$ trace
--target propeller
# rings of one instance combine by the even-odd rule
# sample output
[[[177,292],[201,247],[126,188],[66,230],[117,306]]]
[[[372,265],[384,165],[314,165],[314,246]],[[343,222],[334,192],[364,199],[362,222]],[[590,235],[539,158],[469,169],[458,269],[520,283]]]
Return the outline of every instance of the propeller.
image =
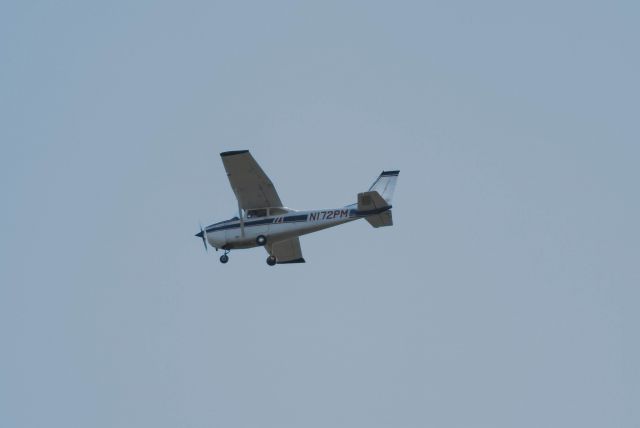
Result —
[[[206,251],[208,252],[207,236],[206,229],[203,229],[201,225],[200,226],[200,232],[197,236],[201,237]]]

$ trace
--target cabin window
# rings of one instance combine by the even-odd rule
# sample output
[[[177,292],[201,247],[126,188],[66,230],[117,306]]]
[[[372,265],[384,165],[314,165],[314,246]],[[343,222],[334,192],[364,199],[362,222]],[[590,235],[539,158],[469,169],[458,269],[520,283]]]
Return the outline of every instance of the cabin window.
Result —
[[[282,208],[270,208],[270,215],[283,215],[288,213],[289,211],[288,209]]]
[[[267,215],[267,210],[265,209],[258,209],[256,210],[251,210],[247,211],[247,218],[264,217],[268,216]]]

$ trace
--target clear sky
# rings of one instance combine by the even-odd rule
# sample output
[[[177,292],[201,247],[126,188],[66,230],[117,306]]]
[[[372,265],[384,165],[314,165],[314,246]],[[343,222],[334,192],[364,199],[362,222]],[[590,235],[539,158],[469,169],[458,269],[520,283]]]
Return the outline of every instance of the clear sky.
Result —
[[[640,427],[639,160],[639,7],[634,1],[529,1],[370,2],[52,1],[4,1],[0,6],[0,224],[0,427]],[[332,207],[352,203],[383,169],[401,169],[394,201],[394,228],[373,229],[363,220],[301,238],[306,265],[268,267],[264,249],[232,252],[225,266],[194,237],[199,225],[231,217],[237,206],[218,155],[223,150],[249,149],[274,182],[285,205],[299,209]]]

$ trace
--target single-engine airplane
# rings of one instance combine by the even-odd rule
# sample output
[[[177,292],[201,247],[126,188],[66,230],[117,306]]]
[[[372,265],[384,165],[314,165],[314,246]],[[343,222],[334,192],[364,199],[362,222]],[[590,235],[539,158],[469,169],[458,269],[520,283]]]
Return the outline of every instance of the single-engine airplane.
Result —
[[[232,249],[243,249],[264,246],[269,255],[266,261],[268,265],[295,263],[304,263],[300,245],[299,236],[360,219],[366,219],[374,228],[392,225],[391,202],[399,171],[383,171],[368,190],[358,194],[357,203],[334,209],[299,211],[284,207],[271,181],[251,155],[248,150],[222,152],[220,155],[232,188],[238,201],[238,216],[207,226],[195,235],[202,239],[205,249],[211,244],[216,250],[221,249],[225,252],[220,258],[221,263],[227,263],[229,259],[228,254]]]

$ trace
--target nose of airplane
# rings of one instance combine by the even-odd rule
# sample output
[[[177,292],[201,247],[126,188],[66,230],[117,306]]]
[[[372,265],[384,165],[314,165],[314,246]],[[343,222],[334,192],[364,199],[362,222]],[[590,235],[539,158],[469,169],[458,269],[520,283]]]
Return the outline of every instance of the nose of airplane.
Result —
[[[202,227],[200,227],[200,232],[195,235],[195,236],[200,238],[202,239],[205,250],[208,251],[208,248],[206,235],[205,230],[202,229]]]

